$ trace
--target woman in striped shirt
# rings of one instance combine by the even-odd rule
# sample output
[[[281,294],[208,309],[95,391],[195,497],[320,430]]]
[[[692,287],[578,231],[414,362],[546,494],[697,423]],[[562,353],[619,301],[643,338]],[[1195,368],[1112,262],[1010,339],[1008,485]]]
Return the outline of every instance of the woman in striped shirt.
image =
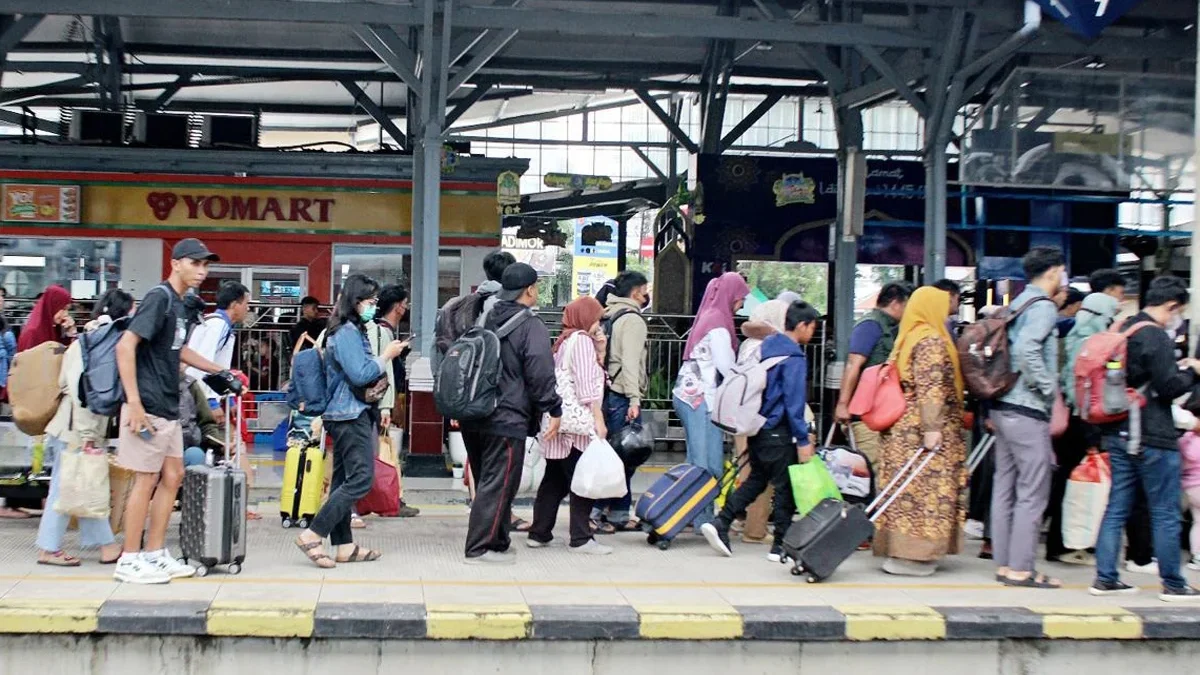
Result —
[[[605,375],[602,365],[607,344],[599,323],[605,310],[594,297],[582,297],[567,305],[564,312],[563,331],[554,345],[558,392],[563,399],[563,430],[574,429],[573,433],[543,434],[541,441],[546,464],[546,470],[535,500],[533,523],[530,528],[527,543],[530,548],[546,547],[552,539],[559,505],[564,497],[570,495],[570,551],[583,554],[604,555],[611,553],[613,548],[594,541],[589,519],[593,501],[570,493],[570,487],[577,462],[593,437],[604,439],[608,435],[601,406],[605,383]]]

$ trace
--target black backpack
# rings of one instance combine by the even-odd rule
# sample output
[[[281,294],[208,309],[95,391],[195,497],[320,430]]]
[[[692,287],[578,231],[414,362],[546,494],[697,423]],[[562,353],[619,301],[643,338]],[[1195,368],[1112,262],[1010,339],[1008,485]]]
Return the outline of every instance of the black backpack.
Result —
[[[618,311],[610,317],[605,317],[600,324],[607,341],[608,347],[605,351],[603,366],[606,376],[609,372],[612,355],[612,339],[616,322],[624,316],[632,314],[637,316],[645,321],[644,317],[636,310],[631,308],[627,308]],[[619,371],[611,376],[614,380],[621,373]]]
[[[484,328],[472,327],[451,345],[440,364],[435,381],[434,396],[436,407],[444,417],[462,421],[480,420],[489,417],[496,409],[500,393],[499,382],[501,370],[500,343],[527,319],[533,316],[533,312],[526,308],[509,319],[494,332]]]

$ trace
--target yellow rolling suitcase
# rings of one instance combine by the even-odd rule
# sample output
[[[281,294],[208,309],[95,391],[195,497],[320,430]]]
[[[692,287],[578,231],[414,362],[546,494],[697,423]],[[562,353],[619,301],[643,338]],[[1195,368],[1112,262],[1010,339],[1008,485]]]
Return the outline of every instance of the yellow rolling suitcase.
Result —
[[[317,439],[312,439],[310,435],[293,433],[290,437],[286,456],[280,500],[281,525],[285,528],[294,527],[307,528],[322,504],[325,480],[326,465],[324,447],[324,432],[316,433]]]

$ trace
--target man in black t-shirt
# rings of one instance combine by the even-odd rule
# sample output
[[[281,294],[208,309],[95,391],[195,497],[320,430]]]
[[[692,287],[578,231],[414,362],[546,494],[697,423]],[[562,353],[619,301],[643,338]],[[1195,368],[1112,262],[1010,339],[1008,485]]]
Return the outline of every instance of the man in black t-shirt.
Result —
[[[327,319],[319,316],[320,309],[319,302],[315,297],[308,296],[302,299],[301,308],[301,317],[290,332],[294,354],[315,345],[316,341],[327,326]]]
[[[183,441],[179,415],[180,361],[209,374],[221,372],[221,368],[187,347],[188,321],[184,293],[201,285],[208,273],[209,263],[219,259],[198,239],[183,239],[172,250],[171,277],[145,294],[117,348],[118,367],[127,400],[121,412],[118,463],[136,472],[135,484],[127,500],[124,521],[125,538],[124,549],[113,576],[118,581],[143,584],[167,583],[173,578],[191,577],[196,570],[176,560],[166,548],[165,537],[179,487],[183,478]],[[146,551],[141,550],[144,531]],[[148,513],[151,526],[145,528]]]

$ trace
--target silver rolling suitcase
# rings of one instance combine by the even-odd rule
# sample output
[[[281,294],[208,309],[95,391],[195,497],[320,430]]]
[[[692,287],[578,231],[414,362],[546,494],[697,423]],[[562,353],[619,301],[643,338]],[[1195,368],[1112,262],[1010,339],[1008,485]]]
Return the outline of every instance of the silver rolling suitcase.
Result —
[[[191,466],[186,469],[181,495],[181,511],[180,541],[183,562],[197,566],[197,576],[204,576],[214,567],[224,565],[231,574],[239,574],[246,555],[246,515],[248,491],[246,473],[237,467],[241,443],[230,439],[240,439],[241,397],[230,396],[225,399],[225,443],[227,458],[213,466]]]

